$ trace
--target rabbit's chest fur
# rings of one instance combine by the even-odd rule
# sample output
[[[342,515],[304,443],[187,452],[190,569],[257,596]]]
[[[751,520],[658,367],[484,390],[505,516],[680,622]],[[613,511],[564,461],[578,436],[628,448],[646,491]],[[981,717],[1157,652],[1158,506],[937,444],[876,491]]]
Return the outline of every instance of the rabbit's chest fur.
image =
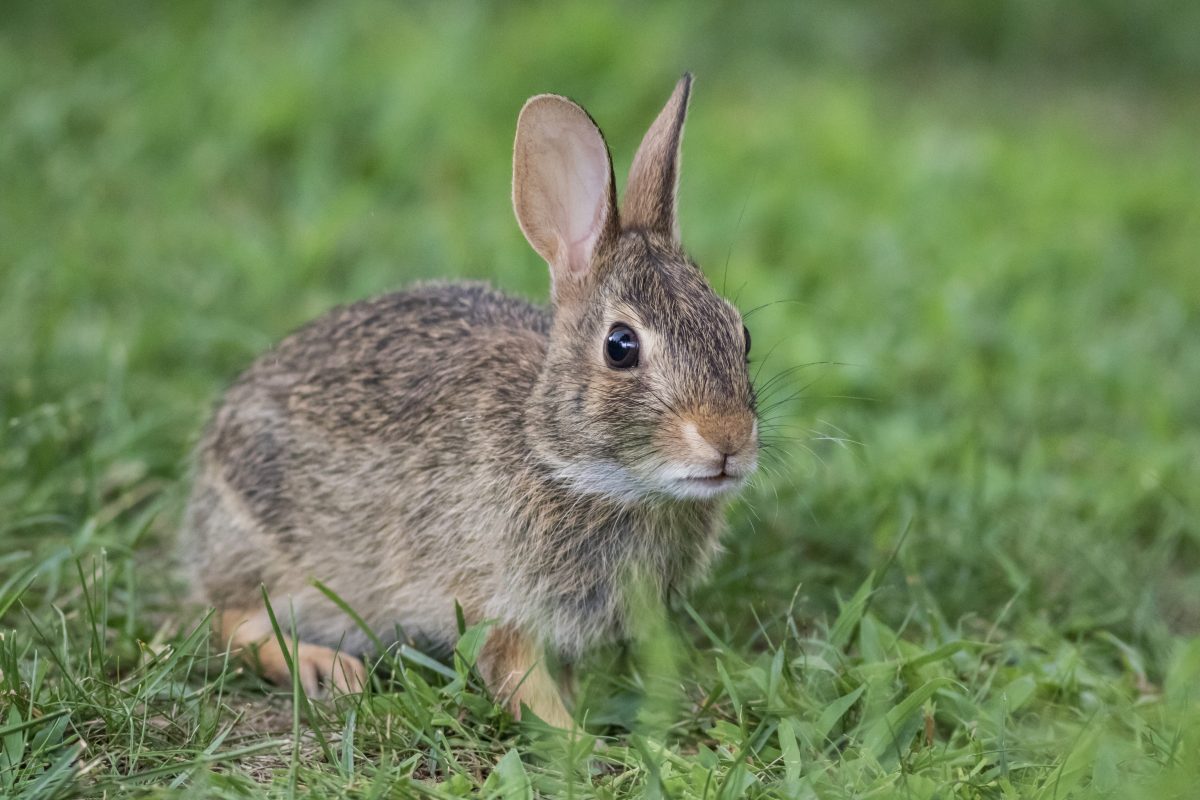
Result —
[[[562,653],[574,655],[596,641],[626,637],[639,611],[638,602],[662,599],[673,589],[682,589],[702,574],[717,549],[720,517],[710,508],[694,504],[669,504],[646,508],[618,503],[607,499],[568,493],[555,483],[536,483],[536,492],[558,492],[554,497],[539,497],[511,520],[507,546],[515,563],[524,565],[507,591],[496,598],[530,625],[541,627]]]
[[[459,602],[471,617],[521,622],[570,656],[597,640],[627,633],[629,584],[643,585],[659,595],[698,576],[715,551],[719,516],[714,505],[676,501],[647,507],[574,492],[531,459],[524,428],[525,412],[542,364],[551,321],[548,312],[478,284],[427,286],[339,309],[294,334],[257,361],[233,387],[201,444],[200,465],[188,518],[198,577],[209,596],[249,602],[260,583],[304,606],[305,638],[334,643],[360,640],[352,625],[310,588],[313,577],[337,591],[384,638],[396,629],[435,646],[450,646],[456,634],[454,603]]]

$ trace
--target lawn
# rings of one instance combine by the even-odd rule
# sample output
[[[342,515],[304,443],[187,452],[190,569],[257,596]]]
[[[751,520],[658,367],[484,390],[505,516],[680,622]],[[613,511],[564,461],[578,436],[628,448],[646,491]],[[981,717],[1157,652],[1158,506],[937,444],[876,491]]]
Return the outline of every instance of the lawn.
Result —
[[[559,4],[493,8],[464,4],[7,4],[0,16],[0,797],[427,797],[1193,797],[1200,775],[1200,110],[1200,5],[1019,2],[985,6],[809,3],[747,6]],[[606,130],[620,184],[638,140],[684,68],[697,77],[685,144],[680,217],[688,250],[748,316],[769,444],[762,471],[729,513],[728,548],[706,586],[645,619],[638,641],[597,654],[582,671],[589,735],[572,739],[516,722],[489,701],[466,653],[443,663],[410,648],[382,655],[372,691],[327,704],[267,685],[227,660],[181,578],[173,541],[186,491],[190,449],[222,388],[274,340],[334,305],[434,277],[479,278],[544,301],[549,278],[512,218],[509,181],[515,116],[526,96],[550,90],[579,99]]]

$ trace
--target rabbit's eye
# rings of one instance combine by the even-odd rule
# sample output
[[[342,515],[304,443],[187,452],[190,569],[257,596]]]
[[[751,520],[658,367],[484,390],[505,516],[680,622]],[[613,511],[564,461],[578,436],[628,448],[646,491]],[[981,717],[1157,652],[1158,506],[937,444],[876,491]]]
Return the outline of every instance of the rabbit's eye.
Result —
[[[744,339],[745,347],[745,354],[748,358],[749,353],[751,349],[751,336],[750,332],[746,326],[743,326]]]
[[[609,366],[616,369],[626,369],[634,367],[638,364],[639,348],[639,341],[636,333],[628,326],[621,324],[615,324],[610,330],[605,341],[605,352],[606,360]]]

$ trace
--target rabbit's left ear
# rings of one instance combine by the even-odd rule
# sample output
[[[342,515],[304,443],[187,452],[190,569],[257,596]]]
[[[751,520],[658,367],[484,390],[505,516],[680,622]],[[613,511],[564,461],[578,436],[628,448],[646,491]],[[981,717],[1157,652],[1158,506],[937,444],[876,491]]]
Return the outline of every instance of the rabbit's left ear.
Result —
[[[646,134],[633,160],[621,210],[621,221],[624,228],[648,230],[671,236],[674,241],[680,240],[676,211],[676,192],[679,178],[680,148],[692,82],[691,73],[685,73],[677,84],[670,98]]]

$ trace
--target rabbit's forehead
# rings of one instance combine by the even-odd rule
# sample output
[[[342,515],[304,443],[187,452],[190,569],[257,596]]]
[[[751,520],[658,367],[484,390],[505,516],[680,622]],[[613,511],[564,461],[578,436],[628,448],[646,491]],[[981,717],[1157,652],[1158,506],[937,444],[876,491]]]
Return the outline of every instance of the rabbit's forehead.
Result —
[[[658,260],[641,264],[632,269],[622,270],[609,284],[605,305],[606,316],[617,315],[626,317],[626,321],[656,331],[661,338],[691,340],[698,336],[722,338],[723,334],[732,341],[741,339],[741,316],[733,305],[714,292],[697,266],[681,257],[670,261]]]
[[[665,334],[688,330],[694,334],[699,326],[729,325],[740,331],[740,315],[732,305],[713,291],[699,267],[676,245],[659,237],[641,232],[629,232],[622,237],[606,281],[605,293],[610,300],[635,310],[644,324],[658,329]]]

